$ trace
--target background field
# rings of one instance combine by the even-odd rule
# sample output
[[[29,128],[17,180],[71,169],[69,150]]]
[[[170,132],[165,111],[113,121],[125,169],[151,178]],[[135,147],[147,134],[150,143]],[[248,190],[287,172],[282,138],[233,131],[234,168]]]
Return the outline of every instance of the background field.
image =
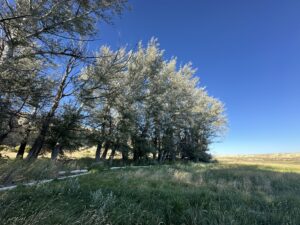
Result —
[[[255,165],[262,168],[267,169],[285,172],[294,172],[299,173],[300,171],[300,153],[279,153],[277,154],[266,154],[246,155],[242,155],[222,156],[216,157],[220,163],[227,164],[252,165]]]
[[[258,224],[265,225],[300,224],[300,176],[299,172],[300,154],[274,154],[270,155],[262,155],[219,157],[219,163],[204,164],[198,163],[163,165],[158,165],[142,168],[131,168],[115,170],[110,170],[103,164],[94,164],[88,160],[73,160],[71,164],[65,164],[53,163],[46,159],[35,162],[36,166],[46,165],[45,171],[52,172],[71,165],[73,168],[85,166],[90,169],[91,174],[78,178],[65,181],[55,181],[51,183],[34,187],[19,187],[14,190],[6,192],[0,192],[0,224],[188,224],[237,224]],[[0,166],[19,167],[15,162],[7,161]],[[27,164],[22,164],[23,171],[29,168]],[[33,169],[27,175],[32,175]],[[51,175],[55,176],[55,172]]]

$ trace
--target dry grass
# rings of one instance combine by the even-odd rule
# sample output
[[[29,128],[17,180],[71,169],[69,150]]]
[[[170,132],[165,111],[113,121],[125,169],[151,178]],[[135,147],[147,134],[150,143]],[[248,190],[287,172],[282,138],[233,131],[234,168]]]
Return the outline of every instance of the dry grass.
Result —
[[[242,155],[222,156],[216,157],[218,161],[222,164],[241,165],[250,165],[257,166],[263,169],[266,169],[281,172],[291,172],[300,173],[300,153],[278,153],[276,154],[266,154],[246,155]]]
[[[65,158],[72,159],[90,158],[94,158],[95,156],[96,151],[96,147],[91,147],[89,148],[84,148],[80,149],[77,151],[69,152],[71,151],[65,151],[64,156]],[[4,158],[15,159],[18,147],[14,148],[11,148],[5,147],[2,151],[0,147],[0,153]],[[51,153],[49,152],[45,152],[39,157],[42,158],[51,158]],[[116,152],[115,158],[117,159],[121,158],[121,154],[117,153]],[[109,150],[107,154],[107,157],[109,157],[111,150]],[[27,152],[24,154],[24,158],[26,157],[28,153]]]

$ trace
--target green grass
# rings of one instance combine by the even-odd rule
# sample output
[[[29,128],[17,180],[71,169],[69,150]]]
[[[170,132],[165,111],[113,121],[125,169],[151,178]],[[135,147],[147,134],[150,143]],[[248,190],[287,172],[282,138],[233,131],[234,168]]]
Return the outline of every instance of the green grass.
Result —
[[[91,165],[93,161],[92,159],[71,160],[71,161],[66,160],[62,161],[58,161],[54,162],[48,159],[41,159],[34,161],[30,163],[25,160],[18,160],[0,159],[0,186],[10,186],[10,185],[26,183],[32,181],[47,179],[51,178],[55,178],[59,177],[58,172],[63,170],[67,172],[71,170],[80,169],[84,169]]]
[[[34,187],[19,187],[11,191],[0,192],[0,224],[89,224],[184,224],[188,225],[199,224],[237,224],[253,225],[258,224],[265,225],[300,224],[300,175],[296,173],[278,172],[276,168],[266,169],[258,165],[236,165],[235,164],[182,164],[155,166],[148,168],[132,168],[120,170],[104,171],[93,168],[91,174],[77,178],[64,181],[55,181],[51,183]]]

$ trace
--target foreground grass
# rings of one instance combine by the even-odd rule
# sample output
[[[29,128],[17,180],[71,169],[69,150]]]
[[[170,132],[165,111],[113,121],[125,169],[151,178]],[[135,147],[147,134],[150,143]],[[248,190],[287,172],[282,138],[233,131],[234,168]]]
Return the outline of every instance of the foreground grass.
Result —
[[[259,166],[247,165],[234,165],[228,164],[180,164],[164,166],[153,166],[149,168],[131,168],[122,170],[104,171],[93,169],[91,174],[75,179],[64,181],[59,181],[35,187],[19,187],[12,191],[0,193],[0,224],[114,224],[184,224],[188,225],[199,224],[243,224],[248,225],[260,224],[265,225],[300,224],[300,175],[296,173],[287,173],[265,170]]]

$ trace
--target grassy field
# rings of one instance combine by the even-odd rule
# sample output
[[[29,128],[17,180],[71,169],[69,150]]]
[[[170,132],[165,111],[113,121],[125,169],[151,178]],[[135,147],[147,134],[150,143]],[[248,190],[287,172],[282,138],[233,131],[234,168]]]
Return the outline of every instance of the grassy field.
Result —
[[[223,164],[228,164],[249,165],[255,165],[259,167],[259,168],[276,171],[283,172],[285,172],[300,173],[300,153],[285,153],[281,154],[280,153],[276,154],[270,154],[248,155],[244,155],[228,156],[218,157],[218,161]]]
[[[300,224],[300,176],[299,172],[300,154],[271,155],[224,157],[218,158],[219,163],[209,164],[184,164],[160,165],[143,168],[131,168],[115,170],[106,170],[104,165],[91,164],[91,161],[73,161],[71,167],[86,166],[90,168],[91,174],[77,178],[64,181],[58,181],[34,187],[22,187],[6,192],[0,192],[0,224],[31,224],[148,224],[182,224],[191,225],[195,224],[250,225],[260,224],[265,225],[277,225]],[[45,175],[51,171],[70,166],[69,164],[54,164],[44,159],[45,161],[38,161],[36,168],[47,164]],[[9,168],[20,168],[14,161],[6,161],[2,174]],[[36,170],[32,169],[25,176],[30,176]],[[29,166],[22,164],[22,168],[26,171]]]

